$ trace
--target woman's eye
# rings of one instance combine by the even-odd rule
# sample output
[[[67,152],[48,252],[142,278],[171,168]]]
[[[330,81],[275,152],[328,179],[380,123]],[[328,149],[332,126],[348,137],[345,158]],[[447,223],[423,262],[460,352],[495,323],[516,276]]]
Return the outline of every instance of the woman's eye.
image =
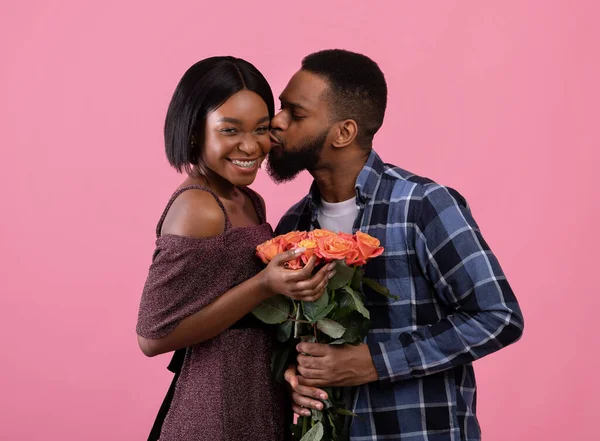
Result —
[[[256,129],[256,132],[262,134],[267,133],[268,131],[268,127],[260,127]]]
[[[225,134],[233,134],[237,133],[237,129],[233,128],[224,128],[219,131]]]

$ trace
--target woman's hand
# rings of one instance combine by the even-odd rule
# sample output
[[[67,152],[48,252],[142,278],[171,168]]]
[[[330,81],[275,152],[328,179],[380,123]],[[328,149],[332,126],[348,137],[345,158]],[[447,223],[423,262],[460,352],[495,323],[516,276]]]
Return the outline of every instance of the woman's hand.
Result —
[[[328,281],[335,273],[335,263],[324,265],[313,277],[312,273],[314,269],[316,260],[314,256],[310,258],[305,267],[299,270],[293,270],[285,268],[285,263],[296,258],[306,250],[300,248],[282,253],[275,256],[264,270],[260,274],[262,278],[262,282],[269,297],[279,294],[284,295],[298,301],[304,301],[313,302],[320,298],[323,294]]]
[[[292,408],[293,412],[300,416],[310,416],[311,412],[310,409],[323,410],[323,405],[322,401],[328,399],[328,396],[325,390],[302,384],[303,378],[298,374],[296,365],[291,364],[285,372],[284,377],[292,396]]]

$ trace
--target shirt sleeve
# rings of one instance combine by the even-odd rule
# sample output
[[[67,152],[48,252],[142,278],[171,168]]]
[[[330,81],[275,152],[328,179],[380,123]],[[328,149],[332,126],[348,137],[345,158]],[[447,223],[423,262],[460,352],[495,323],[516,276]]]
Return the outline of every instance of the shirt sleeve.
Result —
[[[514,294],[496,258],[485,241],[464,199],[454,190],[435,184],[427,187],[422,200],[419,214],[415,224],[415,251],[421,271],[431,287],[431,293],[449,313],[436,323],[419,327],[412,331],[400,334],[399,338],[380,343],[370,344],[370,350],[381,381],[395,381],[429,375],[471,362],[518,340],[523,332],[523,317]]]

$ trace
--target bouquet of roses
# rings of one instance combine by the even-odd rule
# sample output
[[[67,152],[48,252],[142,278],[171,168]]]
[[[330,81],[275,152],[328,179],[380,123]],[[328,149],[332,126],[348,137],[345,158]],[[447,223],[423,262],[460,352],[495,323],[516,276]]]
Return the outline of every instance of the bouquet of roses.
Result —
[[[316,270],[322,265],[336,261],[336,273],[328,282],[325,293],[316,302],[302,302],[280,295],[272,298],[258,306],[252,313],[265,323],[277,325],[277,339],[283,344],[273,355],[272,366],[275,377],[280,380],[289,362],[295,358],[295,347],[299,340],[336,345],[349,344],[357,345],[362,342],[368,332],[370,315],[363,302],[363,284],[389,297],[389,291],[374,281],[363,277],[364,271],[361,267],[369,260],[382,254],[383,250],[378,239],[361,232],[352,235],[319,229],[308,232],[295,231],[275,237],[257,247],[257,256],[266,264],[279,253],[303,247],[306,252],[286,264],[291,269],[302,269],[313,255],[316,260]],[[313,410],[311,417],[299,417],[293,428],[295,438],[302,441],[337,440],[347,416],[355,416],[350,410],[350,388],[333,387],[325,388],[329,398],[324,401],[323,411]]]

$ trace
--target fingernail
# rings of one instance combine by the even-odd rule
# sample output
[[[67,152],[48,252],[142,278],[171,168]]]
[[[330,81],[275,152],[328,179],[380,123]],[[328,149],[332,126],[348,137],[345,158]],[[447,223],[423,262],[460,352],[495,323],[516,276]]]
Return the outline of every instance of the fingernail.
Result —
[[[328,268],[329,270],[333,270],[336,266],[336,264],[335,263],[331,263]]]
[[[327,395],[323,393],[319,395],[320,398],[324,400],[328,399],[327,398]]]
[[[315,407],[319,410],[322,410],[323,406],[321,403],[316,403]]]
[[[305,252],[306,250],[306,248],[305,247],[302,247],[294,249],[294,254],[297,255]]]
[[[334,271],[333,271],[328,274],[328,278],[330,279],[334,277],[336,273],[335,269]]]
[[[311,414],[311,412],[309,411],[303,411],[303,415],[306,416],[310,416]]]

